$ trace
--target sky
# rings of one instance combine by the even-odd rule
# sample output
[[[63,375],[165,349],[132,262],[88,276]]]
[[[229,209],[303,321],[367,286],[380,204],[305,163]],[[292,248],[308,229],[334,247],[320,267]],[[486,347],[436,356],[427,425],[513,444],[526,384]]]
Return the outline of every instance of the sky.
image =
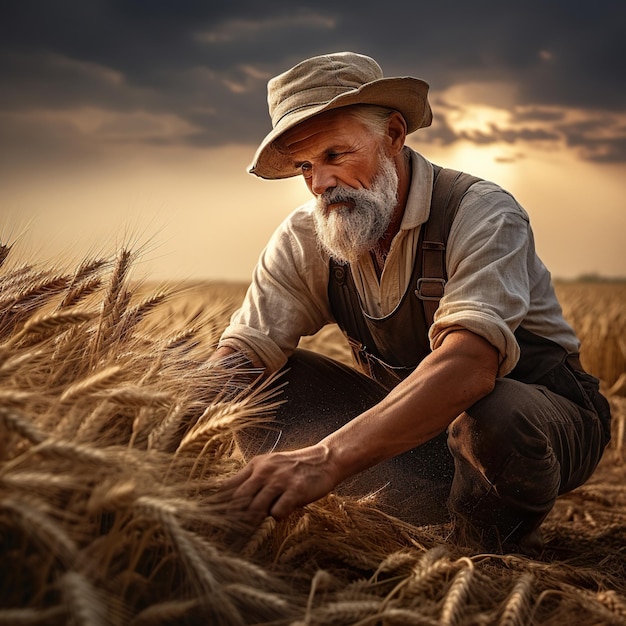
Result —
[[[414,75],[429,82],[434,125],[410,135],[407,143],[434,162],[495,181],[513,193],[531,217],[538,253],[556,278],[573,278],[581,275],[626,276],[624,189],[626,178],[626,4],[623,0],[427,1],[260,2],[167,0],[4,0],[0,5],[0,243],[13,243],[21,261],[78,260],[129,245],[141,251],[137,272],[156,280],[248,280],[260,252],[278,223],[310,196],[302,180],[263,181],[246,172],[258,144],[271,127],[266,104],[267,80],[311,55],[350,50],[374,57],[388,76]]]

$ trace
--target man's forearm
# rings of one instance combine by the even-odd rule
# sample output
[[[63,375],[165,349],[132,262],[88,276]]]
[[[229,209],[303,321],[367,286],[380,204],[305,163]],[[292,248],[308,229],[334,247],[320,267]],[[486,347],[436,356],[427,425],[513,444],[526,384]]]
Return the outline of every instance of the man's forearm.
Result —
[[[379,403],[321,441],[320,445],[328,449],[328,460],[334,467],[340,481],[382,461],[420,445],[445,430],[456,417],[492,390],[494,386],[498,367],[498,351],[484,339],[468,331],[458,331],[448,335],[441,346],[422,361],[415,371],[395,388]]]
[[[216,387],[218,391],[220,400],[225,401],[234,399],[243,393],[249,392],[265,376],[265,368],[254,363],[250,357],[251,351],[244,352],[231,346],[222,346],[217,348],[209,358],[208,362],[215,375]]]

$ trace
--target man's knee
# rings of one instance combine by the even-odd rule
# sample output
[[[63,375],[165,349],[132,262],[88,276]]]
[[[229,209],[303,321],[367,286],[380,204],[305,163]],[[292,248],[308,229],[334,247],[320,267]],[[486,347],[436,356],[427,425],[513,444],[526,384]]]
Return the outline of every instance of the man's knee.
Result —
[[[544,458],[550,455],[549,441],[537,426],[532,416],[536,411],[541,410],[534,395],[542,392],[517,381],[508,379],[498,379],[494,390],[458,417],[450,426],[448,443],[453,456],[481,467],[486,475],[497,473],[511,455],[533,458]]]

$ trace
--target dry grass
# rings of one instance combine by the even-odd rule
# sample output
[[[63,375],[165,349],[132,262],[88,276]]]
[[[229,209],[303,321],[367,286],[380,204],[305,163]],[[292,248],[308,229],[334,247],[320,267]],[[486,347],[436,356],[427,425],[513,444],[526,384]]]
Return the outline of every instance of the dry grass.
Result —
[[[249,393],[249,373],[206,367],[206,360],[230,314],[243,295],[244,286],[202,284],[166,289],[135,285],[131,278],[133,254],[122,250],[115,259],[90,259],[74,270],[14,264],[7,247],[0,249],[0,624],[36,624],[182,624],[405,625],[626,624],[626,495],[624,453],[624,314],[623,286],[559,286],[566,313],[587,342],[583,358],[590,368],[603,376],[616,412],[614,441],[598,472],[587,485],[560,499],[545,524],[547,548],[541,560],[462,552],[446,542],[448,527],[413,527],[377,511],[374,498],[360,501],[330,495],[278,524],[270,519],[252,533],[228,520],[216,491],[220,479],[241,465],[232,435],[247,424],[265,419],[280,398],[266,386]],[[346,361],[349,355],[333,327],[302,343]]]

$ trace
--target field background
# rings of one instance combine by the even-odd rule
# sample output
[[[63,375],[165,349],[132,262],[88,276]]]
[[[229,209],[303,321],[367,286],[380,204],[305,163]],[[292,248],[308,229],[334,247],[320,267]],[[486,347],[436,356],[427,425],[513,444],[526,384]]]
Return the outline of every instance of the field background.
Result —
[[[0,247],[0,572],[0,624],[269,624],[318,625],[626,624],[626,462],[624,425],[626,421],[626,283],[558,283],[557,288],[565,313],[583,341],[582,363],[600,378],[614,410],[613,440],[597,472],[586,485],[560,498],[545,523],[546,549],[540,558],[463,552],[447,541],[447,526],[411,527],[377,509],[375,496],[356,500],[331,495],[278,523],[268,518],[258,530],[247,529],[228,517],[216,485],[242,464],[233,439],[237,430],[270,417],[281,397],[267,384],[250,391],[248,372],[234,376],[231,369],[207,368],[206,361],[230,315],[242,299],[245,284],[203,283],[168,286],[136,283],[131,277],[135,254],[122,249],[113,259],[88,259],[75,268],[25,263]],[[302,344],[348,362],[348,352],[336,328],[329,327]]]

